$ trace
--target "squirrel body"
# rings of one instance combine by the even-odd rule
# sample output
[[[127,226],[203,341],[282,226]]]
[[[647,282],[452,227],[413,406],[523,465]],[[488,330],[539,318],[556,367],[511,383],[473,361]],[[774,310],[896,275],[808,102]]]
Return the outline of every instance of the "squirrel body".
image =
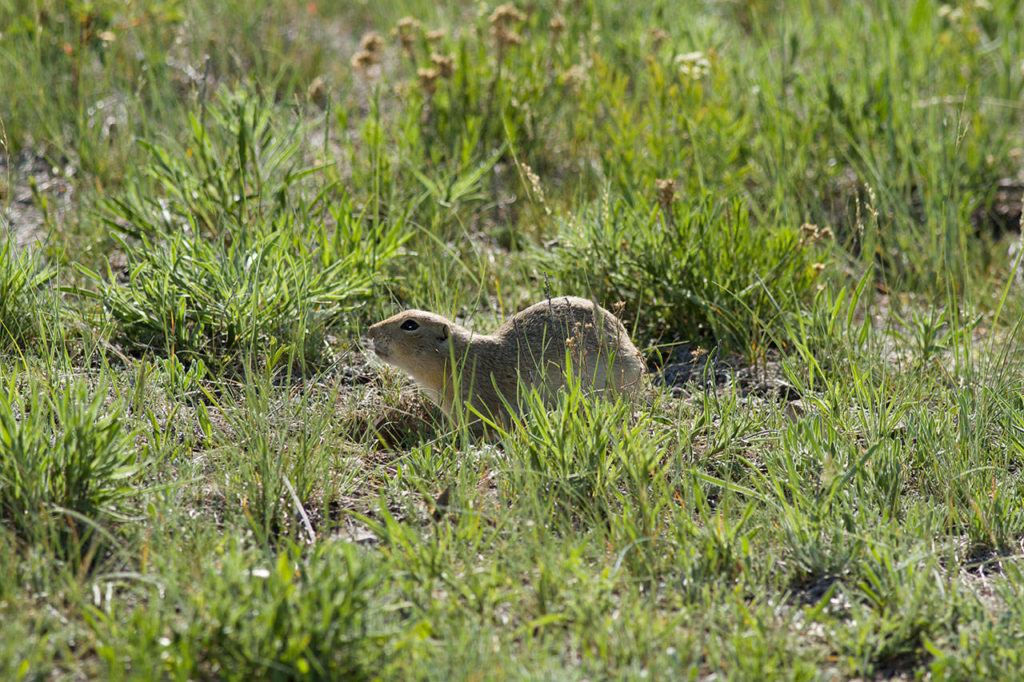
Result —
[[[586,299],[567,296],[547,299],[515,314],[491,334],[478,334],[435,313],[408,309],[370,327],[366,335],[370,349],[383,361],[404,370],[450,418],[457,400],[470,405],[483,416],[503,422],[510,410],[518,412],[523,389],[536,389],[549,404],[565,383],[567,362],[585,390],[595,392],[630,393],[638,386],[646,366],[623,325],[612,313]]]

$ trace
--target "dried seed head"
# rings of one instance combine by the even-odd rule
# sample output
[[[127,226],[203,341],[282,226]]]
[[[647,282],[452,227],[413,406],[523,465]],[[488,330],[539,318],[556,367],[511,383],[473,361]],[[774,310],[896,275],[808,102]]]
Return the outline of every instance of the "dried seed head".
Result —
[[[657,179],[655,182],[659,205],[667,210],[675,199],[676,183],[674,179]]]
[[[818,234],[819,238],[823,240],[827,239],[829,240],[834,239],[834,233],[830,227],[825,227],[820,230]]]
[[[407,16],[400,19],[397,23],[397,28],[400,33],[412,33],[418,31],[421,27],[421,22],[413,17]]]
[[[586,81],[586,72],[583,66],[579,65],[574,65],[561,74],[561,81],[562,83],[575,89],[580,85]]]
[[[430,56],[430,60],[435,67],[440,77],[444,79],[452,78],[455,68],[455,62],[454,55],[440,55],[433,52]]]
[[[802,240],[804,239],[813,241],[817,239],[819,232],[818,226],[813,224],[805,223],[800,227]]]
[[[490,17],[490,22],[493,27],[502,26],[506,28],[513,23],[523,22],[527,17],[511,3],[507,3],[496,8]]]
[[[438,70],[433,68],[422,68],[417,70],[417,75],[420,88],[428,95],[432,95],[435,91],[436,87],[436,81],[439,76]]]
[[[428,42],[432,43],[436,43],[440,41],[445,37],[446,33],[442,28],[438,30],[430,31],[425,34],[425,38]]]
[[[876,195],[871,185],[866,182],[864,186],[867,194],[868,201],[866,206],[873,219],[877,220],[879,216],[877,205]]]
[[[561,15],[557,15],[549,21],[549,28],[555,38],[559,37],[567,28],[566,20]]]
[[[517,161],[517,165],[521,173],[534,197],[543,208],[546,214],[551,215],[551,210],[546,202],[544,190],[539,177],[527,163]]]
[[[526,15],[516,8],[512,3],[498,6],[490,16],[491,32],[494,37],[499,48],[503,48],[507,46],[520,44],[522,40],[521,36],[513,29],[513,25],[525,21]]]
[[[379,62],[377,54],[362,50],[353,55],[350,62],[353,69],[362,71]]]
[[[517,33],[504,27],[494,26],[491,30],[499,47],[503,47],[521,44],[522,40],[521,36]]]
[[[410,56],[415,43],[416,34],[421,30],[421,23],[413,17],[404,17],[398,21],[395,31],[399,39],[403,53]]]
[[[310,84],[307,89],[307,95],[310,100],[321,107],[325,107],[328,101],[328,94],[326,85],[323,78],[318,76]]]
[[[656,26],[649,28],[648,33],[654,47],[658,47],[669,38],[669,34],[662,28]]]
[[[360,41],[360,50],[373,54],[377,54],[381,52],[384,42],[382,37],[376,32],[372,31],[363,35]]]

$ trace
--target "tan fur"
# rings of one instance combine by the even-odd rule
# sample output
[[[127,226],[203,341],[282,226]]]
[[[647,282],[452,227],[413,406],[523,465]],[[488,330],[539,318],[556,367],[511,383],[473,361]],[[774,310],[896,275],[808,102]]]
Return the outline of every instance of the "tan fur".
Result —
[[[575,297],[559,297],[540,302],[513,316],[490,335],[477,334],[437,314],[418,310],[406,310],[372,326],[366,333],[370,348],[379,358],[407,372],[450,417],[455,403],[457,383],[460,402],[471,404],[481,414],[502,422],[507,415],[506,403],[516,411],[522,387],[535,387],[549,403],[565,382],[566,357],[571,360],[573,373],[587,390],[625,392],[635,391],[645,370],[643,361],[621,322],[611,313],[588,300]]]

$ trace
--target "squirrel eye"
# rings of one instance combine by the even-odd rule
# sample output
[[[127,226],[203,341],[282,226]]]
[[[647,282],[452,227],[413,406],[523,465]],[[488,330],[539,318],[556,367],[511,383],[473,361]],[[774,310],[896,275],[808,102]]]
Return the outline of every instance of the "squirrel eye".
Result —
[[[407,331],[412,331],[418,329],[419,326],[418,323],[410,319],[402,323],[400,329]]]

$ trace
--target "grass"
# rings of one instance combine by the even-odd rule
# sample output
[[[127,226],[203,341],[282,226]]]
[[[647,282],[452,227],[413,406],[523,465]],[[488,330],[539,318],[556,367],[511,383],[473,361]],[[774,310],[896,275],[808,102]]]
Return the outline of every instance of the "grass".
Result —
[[[14,350],[34,342],[42,335],[46,318],[52,314],[52,305],[48,305],[45,284],[56,275],[53,270],[41,264],[37,255],[29,252],[19,252],[12,236],[6,233],[0,245],[0,328],[0,346],[7,350]]]
[[[0,3],[0,57],[7,95],[0,105],[0,620],[0,676],[11,679],[383,679],[715,677],[735,679],[1014,679],[1024,640],[1024,445],[1019,248],[1024,71],[1020,8],[1014,2],[661,2],[646,11],[602,0],[505,5],[395,0],[380,7],[271,0],[200,7],[178,2]],[[653,374],[636,402],[588,399],[572,381],[552,407],[529,395],[523,416],[481,438],[422,402],[394,372],[366,364],[357,342],[367,325],[403,307],[431,308],[486,332],[526,304],[569,292],[621,311]]]

